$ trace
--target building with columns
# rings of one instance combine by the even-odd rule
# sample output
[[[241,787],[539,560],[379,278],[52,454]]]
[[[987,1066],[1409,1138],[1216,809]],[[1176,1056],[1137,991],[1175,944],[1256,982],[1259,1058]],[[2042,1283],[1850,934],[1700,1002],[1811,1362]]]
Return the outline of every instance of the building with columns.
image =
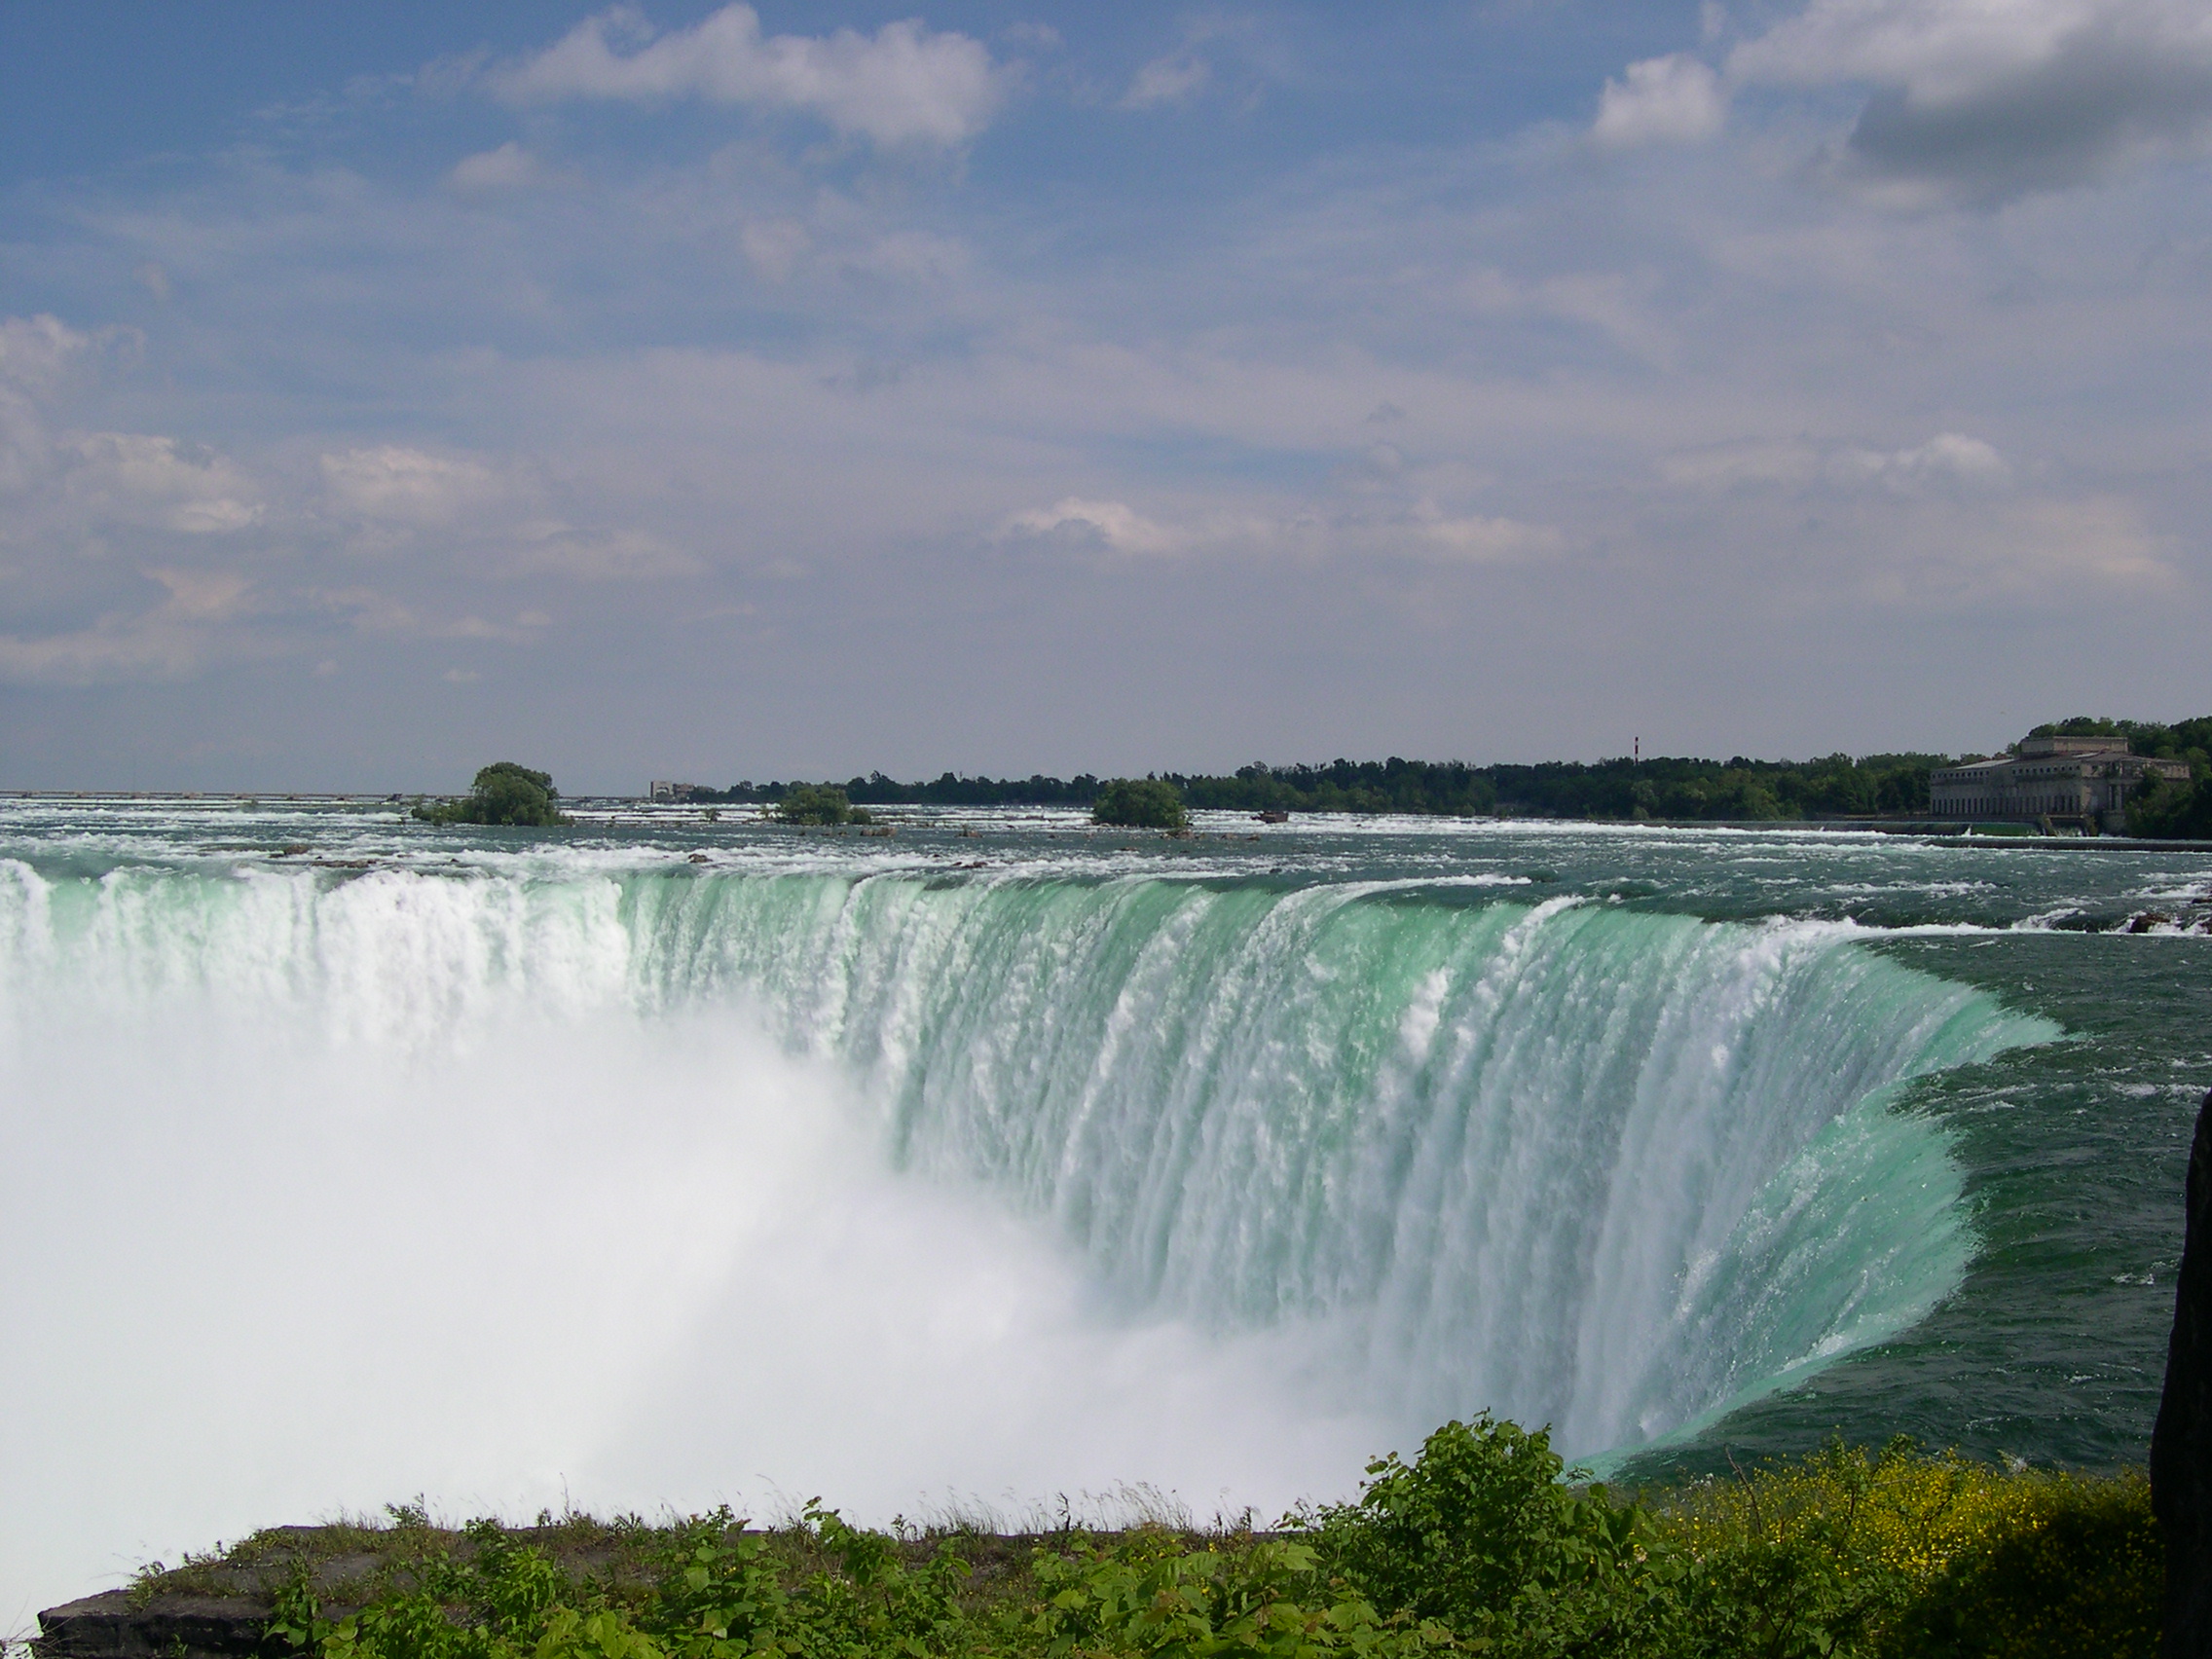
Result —
[[[2188,780],[2187,762],[2133,756],[2123,738],[2085,736],[2046,736],[2025,738],[2011,754],[1936,769],[1931,774],[1931,812],[1938,818],[2025,821],[2077,826],[2091,832],[2124,830],[2124,804],[2129,795],[2154,778]]]

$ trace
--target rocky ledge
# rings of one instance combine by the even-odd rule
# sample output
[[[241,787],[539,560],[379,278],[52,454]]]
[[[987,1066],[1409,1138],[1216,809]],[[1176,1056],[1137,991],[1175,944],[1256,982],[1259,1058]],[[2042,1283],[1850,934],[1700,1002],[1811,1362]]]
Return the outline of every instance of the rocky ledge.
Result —
[[[125,1589],[91,1596],[39,1613],[41,1634],[31,1645],[39,1659],[251,1659],[262,1652],[270,1606],[263,1598],[163,1595],[143,1599]]]

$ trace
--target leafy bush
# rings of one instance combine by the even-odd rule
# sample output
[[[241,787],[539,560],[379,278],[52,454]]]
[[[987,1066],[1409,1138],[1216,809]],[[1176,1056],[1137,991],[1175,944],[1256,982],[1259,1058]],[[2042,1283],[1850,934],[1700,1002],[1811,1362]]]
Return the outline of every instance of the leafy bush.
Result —
[[[2157,1651],[2163,1560],[2144,1479],[2093,1482],[2053,1476],[2015,1491],[2007,1521],[1959,1553],[1893,1625],[1884,1654],[1943,1659],[2062,1659],[2073,1654],[2150,1657]]]
[[[1392,1455],[1368,1465],[1369,1479],[1358,1501],[1320,1510],[1313,1532],[1322,1561],[1382,1609],[1433,1620],[1500,1653],[1632,1652],[1659,1637],[1675,1615],[1671,1590],[1677,1567],[1659,1546],[1644,1511],[1614,1505],[1603,1485],[1577,1491],[1562,1483],[1563,1465],[1544,1432],[1530,1433],[1485,1414],[1472,1423],[1451,1422],[1432,1433],[1411,1464]]]
[[[1188,816],[1182,797],[1172,782],[1149,778],[1144,780],[1121,779],[1109,781],[1100,790],[1093,805],[1092,822],[1106,826],[1174,830],[1188,828]]]
[[[503,760],[484,767],[475,775],[469,796],[415,806],[413,817],[427,823],[531,827],[551,827],[571,822],[557,810],[558,793],[549,774]]]
[[[1900,1438],[1877,1454],[1832,1442],[1816,1455],[1663,1499],[1659,1531],[1693,1564],[1684,1589],[1689,1627],[1719,1651],[1785,1654],[1862,1653],[1884,1659],[2007,1654],[2031,1659],[2076,1654],[2120,1659],[2156,1654],[2162,1564],[2153,1532],[2147,1481],[2138,1473],[2111,1480],[2009,1471],[1951,1454],[1927,1455]]]
[[[1292,1659],[1342,1653],[1387,1659],[1457,1646],[1450,1632],[1432,1621],[1383,1618],[1370,1603],[1342,1584],[1317,1580],[1315,1551],[1304,1543],[1268,1541],[1237,1548],[1207,1544],[1195,1550],[1168,1534],[1138,1532],[1106,1551],[1084,1539],[1065,1555],[1041,1552],[1033,1569],[1042,1604],[1018,1634],[1053,1659],[1069,1653],[1251,1654]]]
[[[801,785],[794,788],[778,804],[777,815],[782,822],[794,825],[830,826],[873,823],[868,811],[853,808],[844,791],[833,787]]]

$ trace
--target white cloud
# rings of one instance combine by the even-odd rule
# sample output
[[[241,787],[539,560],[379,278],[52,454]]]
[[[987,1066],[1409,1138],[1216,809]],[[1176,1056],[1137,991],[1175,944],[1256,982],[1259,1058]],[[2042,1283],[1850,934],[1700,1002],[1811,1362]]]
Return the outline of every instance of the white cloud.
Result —
[[[553,523],[525,527],[516,551],[500,560],[503,572],[512,575],[550,574],[590,581],[639,581],[701,575],[709,569],[696,555],[645,533],[630,530],[586,535]]]
[[[2147,20],[2169,8],[2112,0],[1814,0],[1800,13],[1734,50],[1728,62],[1731,74],[1747,81],[1820,86],[1860,81],[1904,87],[1921,103],[1960,102],[1980,95],[1997,82],[2057,59],[2071,39],[2102,18],[2134,17]]]
[[[748,261],[762,278],[775,282],[787,281],[799,261],[812,249],[812,239],[806,227],[795,220],[786,218],[752,222],[746,225],[740,235],[740,245]]]
[[[29,317],[11,316],[0,320],[0,495],[25,495],[52,476],[58,464],[54,440],[39,406],[60,382],[71,360],[85,351],[92,342],[48,313]]]
[[[1736,83],[1805,87],[1862,85],[1873,90],[1845,146],[1845,160],[1871,178],[1917,182],[1938,192],[1996,202],[2029,189],[2083,182],[2125,159],[2176,143],[2199,141],[2212,127],[2212,11],[2196,0],[1814,0],[1800,13],[1731,52],[1726,72]]]
[[[449,178],[457,188],[467,191],[491,191],[523,187],[537,182],[543,174],[535,156],[512,139],[492,150],[467,156],[453,168]]]
[[[1666,366],[1675,357],[1677,346],[1671,330],[1656,318],[1651,301],[1654,278],[1647,273],[1565,272],[1524,285],[1492,267],[1480,265],[1466,274],[1457,283],[1457,293],[1474,312],[1493,317],[1535,316],[1569,322],[1606,336],[1623,350],[1647,362]]]
[[[1726,116],[1727,98],[1715,70],[1690,54],[1676,54],[1629,64],[1622,81],[1606,80],[1591,135],[1603,145],[1625,148],[1659,143],[1696,142],[1718,132]]]
[[[201,667],[215,645],[217,628],[240,617],[249,608],[250,581],[240,572],[153,569],[142,572],[166,590],[167,598],[153,609],[135,614],[110,612],[91,627],[43,637],[0,636],[0,681],[21,684],[81,685],[187,678]]]
[[[1994,447],[1965,434],[1945,432],[1917,447],[1891,452],[1857,449],[1841,451],[1827,459],[1827,476],[1841,483],[1878,482],[1902,494],[1939,484],[1964,484],[1990,487],[2001,486],[2010,481],[2010,468]]]
[[[251,584],[242,572],[232,571],[198,571],[159,568],[144,572],[166,588],[169,594],[161,612],[177,619],[203,624],[230,620],[242,612]]]
[[[70,359],[83,352],[91,343],[89,337],[68,328],[52,314],[43,313],[30,317],[11,316],[0,321],[0,378],[34,390],[49,389],[58,381]]]
[[[1891,604],[1974,606],[2003,601],[2026,601],[2046,606],[2066,605],[2092,588],[2115,598],[2171,592],[2179,578],[2162,539],[2148,530],[2135,503],[2117,497],[2099,496],[2073,500],[2044,498],[2015,501],[1994,511],[1956,504],[1920,509],[1893,530],[1897,545],[1869,566],[1863,585],[1869,597]]]
[[[1075,535],[1097,541],[1114,551],[1140,554],[1173,553],[1189,547],[1194,539],[1189,533],[1149,520],[1120,501],[1095,501],[1070,497],[1048,508],[1027,510],[1012,515],[1006,522],[1006,531],[1038,535]]]
[[[299,594],[300,603],[313,610],[340,617],[358,633],[415,639],[499,641],[513,643],[531,638],[526,617],[513,626],[497,625],[473,614],[452,615],[430,611],[371,588],[354,586],[341,589],[308,589]]]
[[[1991,565],[2013,578],[2046,586],[2072,577],[2084,577],[2119,586],[2166,588],[2177,578],[2160,539],[2148,530],[2135,503],[2116,497],[2092,497],[2082,500],[2032,500],[2000,517],[1998,534],[1986,544]]]
[[[889,22],[869,36],[844,27],[826,37],[762,34],[752,6],[732,3],[686,29],[656,35],[635,7],[623,6],[586,20],[541,54],[492,72],[489,84],[498,95],[518,105],[580,97],[647,102],[695,97],[714,102],[817,115],[844,132],[863,135],[880,144],[959,145],[979,134],[1003,100],[1002,81],[985,46],[959,32],[931,32],[915,19]]]
[[[1211,69],[1205,59],[1190,53],[1176,53],[1162,55],[1144,64],[1136,73],[1121,101],[1124,107],[1135,109],[1169,102],[1181,102],[1201,91],[1211,79]]]
[[[1771,484],[1803,484],[1820,475],[1823,455],[1815,446],[1806,443],[1753,441],[1714,446],[1667,456],[1658,461],[1658,472],[1668,483],[1688,488],[1720,491]]]
[[[1766,485],[1807,486],[1817,482],[1845,491],[1878,488],[1899,495],[1922,494],[1934,489],[2001,489],[2011,483],[2012,470],[2000,452],[1984,441],[1959,432],[1944,432],[1920,445],[1894,450],[1881,450],[1859,445],[1818,445],[1805,441],[1756,441],[1716,446],[1663,457],[1658,471],[1669,483],[1701,490],[1727,491]]]
[[[322,455],[319,465],[332,502],[341,510],[369,518],[417,525],[441,525],[499,499],[506,492],[492,470],[475,461],[441,457],[396,445],[384,446]]]
[[[226,458],[166,436],[98,431],[74,440],[64,463],[64,491],[71,499],[92,510],[95,517],[195,535],[217,534],[243,529],[261,517],[265,509],[245,476]]]
[[[13,525],[0,525],[0,538],[40,526],[128,526],[203,535],[240,530],[259,520],[267,509],[252,482],[234,461],[208,449],[163,435],[114,431],[75,432],[51,425],[45,412],[73,361],[93,343],[50,315],[0,320],[0,494],[28,498],[29,506]]]
[[[1456,559],[1475,563],[1504,562],[1557,553],[1564,545],[1564,538],[1558,529],[1498,517],[1467,516],[1454,518],[1443,513],[1432,501],[1419,502],[1415,513],[1417,533],[1427,549]]]

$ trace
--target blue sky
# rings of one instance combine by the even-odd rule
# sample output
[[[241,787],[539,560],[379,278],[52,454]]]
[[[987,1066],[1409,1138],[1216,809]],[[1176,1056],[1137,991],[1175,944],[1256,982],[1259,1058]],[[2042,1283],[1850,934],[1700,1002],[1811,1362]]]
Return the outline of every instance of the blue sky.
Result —
[[[1983,748],[2069,712],[2177,716],[2205,711],[2212,18],[2171,0],[1812,0],[1811,5],[798,6],[71,6],[23,0],[0,12],[0,787],[452,788],[498,756],[548,766],[568,789],[639,789],[646,778],[1219,768],[1337,756],[1545,757]]]

